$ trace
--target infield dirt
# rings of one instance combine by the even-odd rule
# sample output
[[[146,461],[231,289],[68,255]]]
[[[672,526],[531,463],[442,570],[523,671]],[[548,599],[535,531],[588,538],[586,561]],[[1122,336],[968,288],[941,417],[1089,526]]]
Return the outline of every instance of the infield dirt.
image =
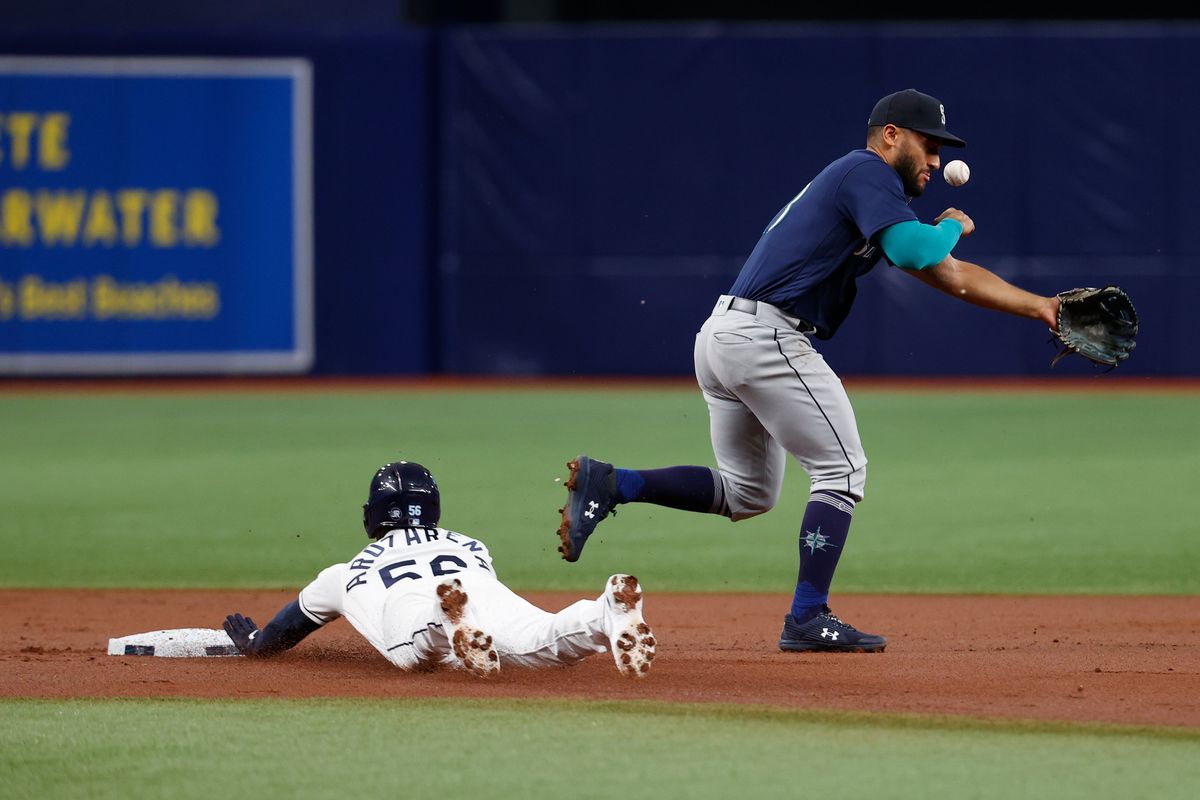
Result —
[[[802,654],[778,652],[776,643],[788,597],[752,594],[647,594],[645,614],[659,641],[654,670],[642,681],[620,677],[607,653],[573,667],[538,671],[509,668],[488,681],[448,669],[406,674],[392,667],[343,621],[331,623],[290,652],[268,662],[231,658],[175,659],[106,656],[108,638],[165,628],[218,627],[226,614],[239,610],[263,624],[296,594],[285,591],[0,590],[0,696],[51,698],[86,697],[457,697],[641,699],[671,702],[750,704],[782,708],[846,710],[1200,727],[1200,597],[1052,597],[838,596],[835,612],[861,628],[890,637],[883,654]],[[560,609],[579,597],[565,592],[521,593],[542,608]]]

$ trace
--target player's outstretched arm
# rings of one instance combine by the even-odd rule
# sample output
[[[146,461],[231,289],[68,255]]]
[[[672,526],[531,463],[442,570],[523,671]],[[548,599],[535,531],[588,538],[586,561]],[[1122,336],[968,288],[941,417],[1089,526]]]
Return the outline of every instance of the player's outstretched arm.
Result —
[[[269,656],[277,654],[293,647],[321,626],[307,617],[300,609],[299,600],[286,605],[261,631],[253,620],[238,613],[229,615],[222,626],[240,652],[248,656]]]
[[[905,269],[904,271],[947,294],[975,305],[1041,321],[1052,330],[1056,330],[1059,302],[1058,297],[1043,297],[1014,286],[980,265],[957,259],[950,255],[931,268],[920,270]]]

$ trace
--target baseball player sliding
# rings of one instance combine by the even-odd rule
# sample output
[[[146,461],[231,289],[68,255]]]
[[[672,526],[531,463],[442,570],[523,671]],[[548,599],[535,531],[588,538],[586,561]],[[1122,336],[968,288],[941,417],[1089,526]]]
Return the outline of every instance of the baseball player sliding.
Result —
[[[869,116],[865,148],[851,152],[828,165],[771,220],[727,295],[721,296],[697,335],[694,353],[695,373],[709,409],[711,439],[717,467],[683,466],[646,470],[616,469],[610,464],[583,456],[569,462],[568,501],[562,512],[560,552],[567,561],[576,561],[592,531],[619,503],[644,502],[742,520],[770,511],[779,497],[787,452],[793,455],[811,477],[811,492],[799,532],[799,568],[794,597],[778,643],[782,651],[884,651],[885,637],[860,631],[833,614],[827,603],[831,582],[846,543],[855,505],[864,498],[867,462],[852,407],[840,380],[813,345],[812,338],[831,339],[848,314],[856,293],[856,282],[882,258],[931,286],[972,304],[1030,318],[1056,329],[1059,299],[1035,295],[1009,284],[981,266],[951,256],[958,239],[973,232],[975,223],[962,211],[947,208],[930,224],[921,223],[909,205],[940,167],[940,148],[967,145],[947,129],[943,104],[911,88],[880,99]]]
[[[270,656],[288,649],[325,624],[342,616],[387,659],[403,670],[434,663],[447,663],[485,677],[506,665],[533,667],[570,664],[610,649],[621,674],[641,678],[650,670],[657,642],[642,616],[642,590],[634,576],[612,575],[598,600],[581,600],[553,615],[517,596],[497,579],[487,547],[481,541],[438,526],[441,511],[440,492],[431,473],[419,464],[402,461],[383,465],[373,477],[362,521],[371,543],[348,562],[327,567],[261,630],[251,619],[235,613],[227,617],[223,627],[239,650],[247,656]]]

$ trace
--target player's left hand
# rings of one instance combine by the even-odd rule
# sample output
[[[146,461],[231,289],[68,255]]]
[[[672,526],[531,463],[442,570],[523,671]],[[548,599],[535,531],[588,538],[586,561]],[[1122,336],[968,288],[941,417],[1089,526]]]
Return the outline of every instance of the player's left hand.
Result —
[[[1119,287],[1110,284],[1100,288],[1079,288],[1059,293],[1058,323],[1054,335],[1064,347],[1051,363],[1052,367],[1069,354],[1075,353],[1098,364],[1114,368],[1129,357],[1136,346],[1138,330],[1138,315],[1128,295]]]
[[[246,655],[252,655],[255,649],[254,642],[259,633],[259,629],[252,619],[243,616],[238,612],[227,617],[223,625],[224,629],[240,652]]]

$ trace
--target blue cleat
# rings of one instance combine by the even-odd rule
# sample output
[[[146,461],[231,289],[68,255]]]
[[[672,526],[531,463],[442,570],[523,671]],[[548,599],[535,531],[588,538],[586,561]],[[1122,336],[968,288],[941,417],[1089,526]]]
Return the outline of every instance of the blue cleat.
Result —
[[[586,542],[599,522],[615,511],[617,496],[615,470],[611,464],[582,455],[567,464],[571,471],[565,485],[568,491],[567,503],[560,511],[563,518],[558,531],[561,541],[559,552],[568,563],[577,561]]]
[[[883,636],[861,632],[832,614],[829,606],[824,606],[822,611],[804,623],[798,623],[790,613],[785,616],[785,623],[779,642],[779,650],[798,652],[883,652],[886,646],[886,640]]]

